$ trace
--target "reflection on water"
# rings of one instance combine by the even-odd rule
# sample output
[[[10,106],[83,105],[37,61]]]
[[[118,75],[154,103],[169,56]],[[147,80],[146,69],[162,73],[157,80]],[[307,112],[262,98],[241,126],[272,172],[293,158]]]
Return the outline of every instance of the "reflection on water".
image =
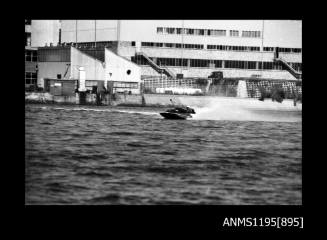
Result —
[[[163,109],[136,108],[80,107],[26,104],[25,182],[26,204],[33,204],[301,204],[302,174],[301,162],[302,156],[302,130],[299,115],[296,121],[237,121],[211,119],[206,117],[190,120],[164,120],[158,113]]]

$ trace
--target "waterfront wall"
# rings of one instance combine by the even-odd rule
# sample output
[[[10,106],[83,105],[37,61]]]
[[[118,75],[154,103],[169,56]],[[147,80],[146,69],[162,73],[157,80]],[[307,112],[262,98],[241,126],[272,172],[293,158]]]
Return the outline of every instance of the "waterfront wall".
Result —
[[[286,99],[281,103],[267,99],[260,101],[258,99],[250,98],[225,97],[213,96],[196,96],[178,95],[156,94],[132,95],[115,94],[115,96],[111,100],[107,94],[107,99],[104,99],[103,104],[110,106],[134,106],[157,107],[173,107],[169,99],[173,99],[174,105],[186,105],[195,108],[202,108],[216,106],[220,105],[226,108],[235,106],[240,107],[237,109],[260,110],[289,111],[302,111],[302,103],[298,103],[294,107],[294,101]],[[28,93],[25,97],[26,102],[39,103],[75,104],[79,104],[79,98],[77,93],[76,96],[54,96],[48,93]],[[96,94],[86,94],[86,104],[91,105],[96,105]]]

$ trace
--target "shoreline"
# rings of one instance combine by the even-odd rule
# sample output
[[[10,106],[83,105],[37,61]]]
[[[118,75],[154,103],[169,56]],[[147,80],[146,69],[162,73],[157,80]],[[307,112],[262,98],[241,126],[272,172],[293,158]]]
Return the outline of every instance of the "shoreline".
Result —
[[[104,98],[101,105],[97,105],[96,100],[96,94],[90,94],[88,95],[84,104],[80,104],[78,94],[75,96],[54,96],[48,93],[25,93],[25,104],[52,104],[63,105],[94,106],[119,107],[145,107],[164,108],[175,107],[183,105],[199,108],[213,107],[222,106],[226,107],[252,110],[257,111],[264,111],[268,110],[281,111],[302,111],[302,103],[297,103],[295,107],[293,99],[284,99],[281,103],[274,101],[270,98],[264,99],[264,101],[254,98],[227,97],[223,96],[204,96],[182,95],[156,94],[130,95],[116,95],[114,99],[109,99],[108,95]],[[171,104],[171,99],[177,104]]]

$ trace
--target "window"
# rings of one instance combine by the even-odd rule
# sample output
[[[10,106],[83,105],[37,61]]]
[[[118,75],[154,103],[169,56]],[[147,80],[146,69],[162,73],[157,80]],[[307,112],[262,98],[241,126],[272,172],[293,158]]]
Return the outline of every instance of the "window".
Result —
[[[26,19],[25,21],[25,25],[31,25],[31,19]]]
[[[25,32],[25,46],[31,46],[31,33]]]
[[[235,30],[230,30],[230,36],[233,37],[238,37],[239,35],[239,31]]]
[[[37,74],[34,72],[25,72],[25,84],[34,84],[34,86],[37,82]]]
[[[215,69],[216,68],[221,68],[222,66],[222,60],[214,60]]]
[[[259,31],[242,31],[242,37],[258,38],[260,38],[261,34],[261,32]]]
[[[31,51],[25,51],[25,61],[30,62],[32,61]]]
[[[270,70],[270,69],[274,69],[274,63],[272,62],[259,62],[259,69]]]
[[[168,28],[167,33],[170,34],[174,34],[175,32],[175,28]]]
[[[297,53],[301,53],[301,49],[299,48],[294,48],[293,47],[292,52]]]
[[[37,62],[37,53],[38,52],[34,51],[32,53],[32,62]]]
[[[247,69],[256,69],[256,62],[254,61],[248,61],[247,64]]]
[[[218,36],[226,36],[226,30],[211,30],[211,35]]]
[[[193,67],[209,67],[210,60],[202,59],[191,59],[190,62],[190,66]]]
[[[264,46],[263,51],[272,52],[274,51],[274,48],[272,47],[265,47]]]
[[[134,82],[114,82],[113,85],[114,88],[122,88],[133,89],[138,88],[138,83]]]
[[[185,29],[187,30],[187,34],[192,35],[194,34],[194,29]]]
[[[25,50],[25,61],[30,62],[37,62],[37,51]]]
[[[163,27],[157,27],[157,33],[159,34],[163,34]]]
[[[178,34],[182,34],[182,28],[176,28],[176,33]]]
[[[131,44],[131,46],[135,46],[135,41],[132,41]]]

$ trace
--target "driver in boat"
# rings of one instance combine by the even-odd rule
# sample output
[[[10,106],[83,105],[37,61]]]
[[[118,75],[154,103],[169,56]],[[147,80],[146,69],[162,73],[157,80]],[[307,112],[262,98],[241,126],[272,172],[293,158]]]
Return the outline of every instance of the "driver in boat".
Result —
[[[194,109],[190,108],[192,107],[186,106],[187,111],[188,111],[195,114],[195,113]]]

